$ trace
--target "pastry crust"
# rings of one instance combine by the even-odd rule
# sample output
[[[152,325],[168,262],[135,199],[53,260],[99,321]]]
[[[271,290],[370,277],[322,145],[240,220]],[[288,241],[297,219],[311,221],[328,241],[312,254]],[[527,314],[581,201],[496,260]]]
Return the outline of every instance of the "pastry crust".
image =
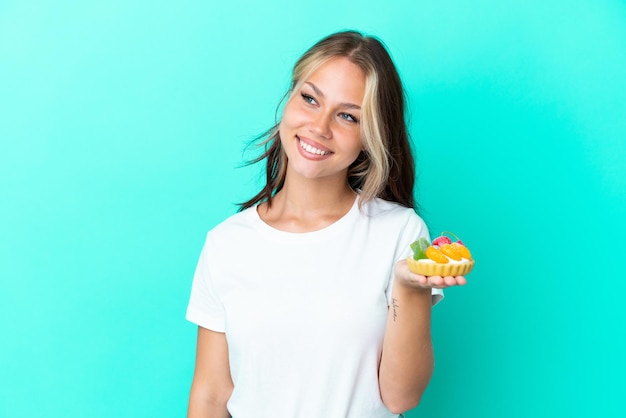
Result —
[[[407,259],[409,269],[414,273],[426,276],[455,276],[466,275],[472,270],[475,263],[473,259],[469,260],[469,262],[464,262],[459,264],[445,263],[447,264],[435,263],[419,263],[418,260],[414,260],[412,256]]]

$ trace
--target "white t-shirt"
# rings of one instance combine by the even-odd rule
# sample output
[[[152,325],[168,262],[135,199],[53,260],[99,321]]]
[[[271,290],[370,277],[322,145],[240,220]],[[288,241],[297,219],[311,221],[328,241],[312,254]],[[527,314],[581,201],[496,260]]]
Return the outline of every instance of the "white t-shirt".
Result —
[[[410,255],[410,243],[420,237],[429,237],[426,225],[412,209],[378,199],[365,203],[360,211],[357,201],[346,215],[326,228],[309,233],[291,233],[274,229],[261,220],[255,207],[232,216],[209,232],[196,269],[187,314],[188,320],[204,328],[225,333],[228,344],[230,367],[234,388],[227,409],[234,418],[381,418],[397,417],[382,404],[378,383],[378,369],[385,329],[395,262]],[[433,304],[442,298],[444,293],[436,289],[433,293]]]

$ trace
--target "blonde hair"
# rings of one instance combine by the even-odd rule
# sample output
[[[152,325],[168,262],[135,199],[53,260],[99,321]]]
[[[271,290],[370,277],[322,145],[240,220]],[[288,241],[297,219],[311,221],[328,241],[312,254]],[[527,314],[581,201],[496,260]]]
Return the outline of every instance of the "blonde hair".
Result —
[[[367,37],[355,31],[346,31],[333,34],[321,40],[302,55],[293,69],[289,98],[298,92],[302,85],[316,69],[331,59],[338,57],[345,57],[361,68],[366,78],[364,97],[362,105],[360,125],[363,150],[354,163],[348,169],[348,181],[350,187],[360,192],[360,202],[364,203],[377,197],[399,203],[407,207],[416,208],[413,196],[414,178],[414,165],[405,118],[405,96],[399,76],[391,58],[381,41],[373,37]],[[262,135],[265,152],[251,163],[266,160],[266,185],[256,196],[241,205],[242,210],[264,201],[271,205],[272,196],[282,188],[285,178],[287,159],[280,142],[278,124]]]

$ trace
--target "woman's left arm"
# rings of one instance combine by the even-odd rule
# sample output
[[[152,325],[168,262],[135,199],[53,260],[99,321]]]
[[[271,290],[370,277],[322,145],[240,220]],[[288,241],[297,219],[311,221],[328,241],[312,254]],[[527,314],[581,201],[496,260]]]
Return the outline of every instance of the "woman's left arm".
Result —
[[[389,410],[395,413],[403,413],[417,406],[433,372],[434,360],[431,332],[432,287],[443,288],[466,284],[464,276],[450,277],[435,276],[427,277],[414,274],[409,271],[406,260],[401,260],[395,265],[392,299],[389,309],[379,372],[379,385],[382,400]]]

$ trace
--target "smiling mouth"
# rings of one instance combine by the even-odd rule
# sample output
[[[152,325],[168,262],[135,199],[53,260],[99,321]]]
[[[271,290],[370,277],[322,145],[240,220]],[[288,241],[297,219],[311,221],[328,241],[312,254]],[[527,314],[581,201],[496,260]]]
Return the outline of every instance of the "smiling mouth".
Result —
[[[310,145],[305,143],[300,139],[298,137],[298,141],[301,148],[307,152],[310,153],[318,155],[328,155],[332,153],[331,151],[325,151],[314,147]]]

